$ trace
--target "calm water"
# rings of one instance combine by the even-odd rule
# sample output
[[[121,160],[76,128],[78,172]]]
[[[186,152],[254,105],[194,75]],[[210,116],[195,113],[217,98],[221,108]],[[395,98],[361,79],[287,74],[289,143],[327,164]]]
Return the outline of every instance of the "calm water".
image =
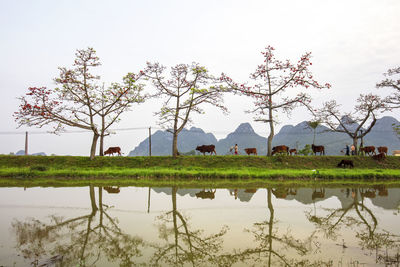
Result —
[[[99,187],[91,186],[70,188],[0,188],[0,266],[36,266],[53,263],[58,266],[220,266],[399,266],[400,240],[400,188],[388,188],[381,186],[370,188],[313,188],[183,189],[177,188]]]

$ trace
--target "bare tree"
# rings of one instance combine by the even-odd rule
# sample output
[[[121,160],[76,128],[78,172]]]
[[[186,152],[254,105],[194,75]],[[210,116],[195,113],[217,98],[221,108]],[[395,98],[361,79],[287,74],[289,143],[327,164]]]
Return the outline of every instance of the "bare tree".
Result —
[[[390,69],[385,73],[384,74],[387,78],[376,84],[377,89],[378,88],[389,88],[394,89],[394,92],[386,98],[386,102],[393,108],[400,108],[400,67],[396,68]]]
[[[129,73],[124,79],[122,85],[114,84],[109,88],[105,89],[97,84],[100,77],[91,73],[91,69],[98,67],[100,63],[95,51],[92,47],[87,49],[77,50],[72,70],[64,67],[60,68],[60,76],[54,79],[58,87],[51,89],[44,87],[30,87],[27,94],[19,98],[21,102],[19,109],[14,115],[19,127],[23,125],[41,127],[48,125],[54,125],[52,133],[59,133],[67,126],[79,128],[86,130],[92,131],[93,135],[89,158],[93,159],[95,155],[96,147],[99,136],[104,136],[105,131],[115,122],[117,122],[121,113],[129,109],[131,104],[143,102],[144,98],[141,96],[142,86],[137,84],[137,80],[142,74],[135,75]]]
[[[300,105],[310,103],[311,97],[304,92],[285,94],[289,89],[291,91],[296,88],[302,88],[306,89],[310,87],[321,89],[324,88],[330,88],[330,84],[321,85],[315,80],[309,68],[312,63],[310,62],[311,52],[303,54],[297,63],[292,63],[288,60],[282,61],[275,58],[273,47],[269,46],[262,53],[264,60],[262,64],[258,66],[255,72],[249,76],[255,81],[255,85],[251,86],[237,83],[223,73],[220,79],[225,82],[229,88],[235,92],[255,98],[254,99],[255,108],[249,111],[256,115],[255,120],[265,122],[269,124],[270,132],[268,139],[268,155],[272,154],[272,142],[274,135],[274,127],[277,122],[274,117],[276,112],[281,111],[289,115],[293,109]]]
[[[311,111],[321,123],[326,124],[331,131],[345,133],[352,139],[357,153],[358,138],[362,138],[370,132],[376,123],[378,112],[385,110],[385,103],[379,96],[371,94],[366,95],[360,94],[353,112],[344,112],[340,110],[341,105],[334,100],[323,103],[322,109],[311,110]]]
[[[148,63],[144,74],[151,80],[157,91],[156,95],[166,98],[160,111],[155,113],[160,117],[159,124],[173,135],[172,150],[172,154],[175,158],[178,155],[177,142],[179,134],[186,124],[190,122],[190,115],[193,113],[203,114],[204,112],[200,106],[207,103],[219,108],[226,112],[226,108],[223,104],[222,94],[223,88],[215,86],[219,83],[219,80],[210,75],[207,69],[197,63],[192,63],[191,65],[181,64],[172,67],[168,78],[165,77],[166,68],[158,63]]]

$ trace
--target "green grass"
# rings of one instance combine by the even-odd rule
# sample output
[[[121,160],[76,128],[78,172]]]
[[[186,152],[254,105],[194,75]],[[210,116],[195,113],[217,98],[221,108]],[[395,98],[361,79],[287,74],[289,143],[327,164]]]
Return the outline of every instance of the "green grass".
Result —
[[[321,156],[277,156],[272,157],[260,156],[187,156],[175,158],[169,157],[98,157],[91,161],[88,157],[54,156],[45,157],[37,156],[0,156],[0,183],[9,179],[26,180],[45,179],[90,180],[114,180],[119,179],[124,181],[128,179],[132,181],[141,180],[158,182],[163,181],[193,182],[220,180],[235,181],[242,180],[246,182],[287,179],[313,180],[346,179],[356,180],[371,179],[391,179],[396,181],[400,176],[400,157],[388,157],[383,161],[379,162],[367,157]],[[355,169],[345,169],[337,168],[337,163],[342,159],[353,159]]]

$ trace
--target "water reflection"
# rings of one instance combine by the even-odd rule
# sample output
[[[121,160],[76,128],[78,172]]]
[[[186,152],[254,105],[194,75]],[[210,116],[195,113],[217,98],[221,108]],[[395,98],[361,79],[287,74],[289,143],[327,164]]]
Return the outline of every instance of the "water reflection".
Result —
[[[98,206],[96,203],[94,186],[89,186],[89,194],[91,206],[91,212],[86,215],[73,218],[66,218],[51,216],[49,224],[33,218],[23,221],[15,220],[12,224],[12,228],[15,233],[16,239],[16,246],[24,258],[30,259],[33,265],[37,265],[43,264],[38,260],[54,257],[54,255],[60,255],[59,260],[62,261],[63,266],[70,266],[78,264],[81,266],[93,266],[99,261],[101,257],[105,257],[109,260],[119,262],[121,266],[130,266],[136,263],[136,257],[141,256],[141,250],[145,247],[145,243],[141,238],[124,233],[118,225],[118,219],[110,216],[107,212],[111,207],[103,203],[103,192],[101,187],[98,188]]]
[[[43,209],[44,214],[31,217],[19,216],[13,217],[6,207],[0,206],[0,210],[11,222],[10,238],[15,239],[14,250],[0,255],[0,265],[11,265],[10,262],[38,265],[57,261],[60,266],[268,266],[356,266],[360,264],[388,266],[399,266],[400,234],[398,215],[400,211],[400,188],[388,188],[384,186],[344,188],[293,188],[281,187],[269,188],[225,189],[205,188],[201,189],[157,188],[131,188],[89,186],[84,194],[89,201],[87,208],[72,212],[61,208],[71,201],[70,188],[56,189],[67,192],[58,198],[59,208]],[[28,193],[31,189],[15,192],[15,188],[1,188],[0,203],[6,203],[7,192],[17,197]],[[37,188],[44,200],[55,188]],[[20,201],[24,211],[30,211],[29,201]],[[1,237],[1,244],[6,244],[8,237]],[[1,232],[8,226],[0,224]],[[11,260],[7,262],[2,259],[4,255]],[[70,215],[79,211],[79,215]]]

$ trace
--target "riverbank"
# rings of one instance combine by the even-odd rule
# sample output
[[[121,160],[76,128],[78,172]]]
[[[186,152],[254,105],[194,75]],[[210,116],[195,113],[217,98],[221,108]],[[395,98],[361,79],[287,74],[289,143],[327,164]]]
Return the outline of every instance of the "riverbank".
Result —
[[[400,157],[389,156],[384,161],[376,161],[369,157],[321,156],[276,156],[272,157],[258,156],[186,156],[175,158],[167,157],[96,157],[93,161],[86,157],[64,156],[0,156],[0,178],[5,179],[32,179],[43,178],[77,180],[129,179],[134,180],[170,181],[179,180],[185,181],[212,180],[219,180],[224,179],[233,180],[296,179],[306,180],[325,179],[388,179],[397,180],[400,176]],[[337,164],[343,159],[351,159],[354,163],[355,168],[349,169],[337,168]]]

